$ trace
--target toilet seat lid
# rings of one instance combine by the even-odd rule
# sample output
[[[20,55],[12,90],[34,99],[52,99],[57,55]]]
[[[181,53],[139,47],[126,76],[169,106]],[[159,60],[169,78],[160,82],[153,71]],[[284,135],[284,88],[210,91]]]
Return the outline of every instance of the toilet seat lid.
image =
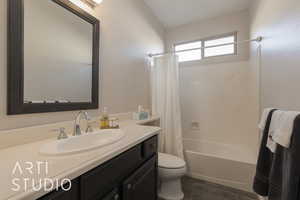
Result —
[[[158,153],[158,166],[162,168],[175,169],[181,168],[185,167],[186,164],[184,160],[178,157],[168,154],[162,153]]]

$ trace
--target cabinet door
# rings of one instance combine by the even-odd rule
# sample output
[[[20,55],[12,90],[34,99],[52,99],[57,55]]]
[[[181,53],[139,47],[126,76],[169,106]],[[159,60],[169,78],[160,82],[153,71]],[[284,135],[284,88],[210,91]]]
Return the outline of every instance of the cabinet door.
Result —
[[[148,161],[123,183],[123,200],[156,200],[157,198],[157,155],[155,155]]]
[[[148,159],[152,157],[152,156],[158,152],[158,137],[156,136],[154,136],[143,143],[143,147],[142,149],[143,153],[143,157],[144,159]]]
[[[69,191],[65,191],[61,189],[57,190],[59,191],[54,191],[38,199],[39,200],[79,200],[79,183],[77,178],[76,180],[72,181],[71,189]],[[65,188],[68,188],[68,186],[65,186]]]
[[[100,200],[121,200],[119,191],[120,190],[116,189],[114,190],[103,198]]]
[[[80,181],[81,187],[81,200],[94,200],[101,199],[105,195],[121,184],[125,178],[129,176],[136,169],[143,163],[141,145],[138,145],[115,158],[88,172],[80,177],[81,183]]]

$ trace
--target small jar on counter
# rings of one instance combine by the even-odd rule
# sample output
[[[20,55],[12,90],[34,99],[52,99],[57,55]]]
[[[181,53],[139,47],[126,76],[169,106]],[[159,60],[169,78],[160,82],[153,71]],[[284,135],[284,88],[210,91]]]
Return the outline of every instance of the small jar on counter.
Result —
[[[118,129],[119,127],[119,122],[118,118],[116,118],[112,117],[114,118],[109,118],[109,127],[113,129]]]

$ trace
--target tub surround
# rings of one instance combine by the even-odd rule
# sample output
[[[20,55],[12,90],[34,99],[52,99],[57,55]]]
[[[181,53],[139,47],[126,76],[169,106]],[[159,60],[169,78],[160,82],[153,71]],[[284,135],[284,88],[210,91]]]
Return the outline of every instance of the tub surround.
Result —
[[[240,145],[230,145],[202,140],[194,140],[184,139],[185,155],[186,161],[189,167],[188,176],[199,179],[220,184],[249,192],[253,191],[252,189],[253,179],[255,172],[257,156],[251,149]],[[210,166],[214,166],[213,168]]]
[[[44,156],[39,153],[40,147],[51,140],[55,140],[56,134],[50,133],[46,134],[45,138],[38,137],[39,140],[34,142],[32,138],[26,138],[25,133],[21,138],[27,139],[28,144],[19,145],[15,145],[8,148],[4,148],[0,150],[1,163],[5,163],[0,166],[0,174],[1,178],[0,187],[1,187],[0,194],[0,199],[9,199],[16,200],[14,199],[30,200],[38,198],[46,194],[48,192],[41,191],[35,192],[32,188],[27,191],[20,191],[16,192],[12,190],[13,186],[12,181],[13,178],[29,178],[37,183],[39,179],[49,178],[53,180],[56,179],[61,180],[65,178],[74,179],[120,154],[159,133],[160,129],[159,127],[153,127],[140,125],[157,120],[157,118],[150,119],[140,122],[128,119],[120,121],[120,126],[126,136],[118,142],[101,148],[77,154],[74,154],[66,156]],[[41,173],[38,177],[36,174],[30,174],[26,169],[22,175],[13,175],[13,169],[18,161],[21,164],[29,161],[30,162],[43,161],[43,162],[47,161],[49,170],[47,175]],[[44,135],[40,132],[47,130],[45,127],[51,127],[54,125],[49,125],[42,127],[36,127],[15,131],[19,133],[14,136],[21,135],[20,133],[30,132],[35,129],[37,135]],[[8,132],[14,133],[14,131],[12,130],[5,133],[0,133],[0,137],[8,137]],[[59,125],[71,123],[70,122],[59,124]]]

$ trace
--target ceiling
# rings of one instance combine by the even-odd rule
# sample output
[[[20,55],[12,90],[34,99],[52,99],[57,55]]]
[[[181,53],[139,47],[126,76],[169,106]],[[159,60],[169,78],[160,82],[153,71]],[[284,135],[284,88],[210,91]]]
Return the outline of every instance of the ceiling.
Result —
[[[144,0],[146,4],[150,7],[153,12],[164,25],[166,27],[172,27],[181,25],[189,23],[195,21],[219,16],[238,11],[244,10],[249,8],[252,0]]]

